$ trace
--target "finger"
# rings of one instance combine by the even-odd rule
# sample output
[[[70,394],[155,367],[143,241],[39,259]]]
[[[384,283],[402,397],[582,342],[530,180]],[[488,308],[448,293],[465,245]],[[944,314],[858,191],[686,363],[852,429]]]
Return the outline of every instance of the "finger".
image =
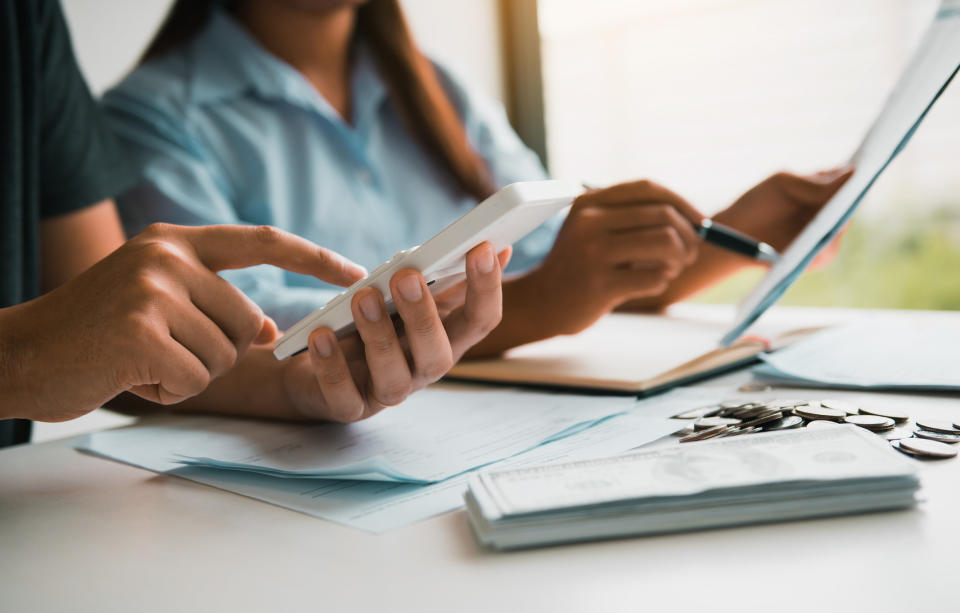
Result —
[[[258,344],[266,344],[273,343],[280,335],[279,328],[275,321],[270,316],[264,316],[262,326],[253,343]]]
[[[843,164],[833,168],[819,171],[814,174],[815,179],[822,182],[831,181],[845,174],[852,174],[856,168],[852,164],[848,163],[847,164]]]
[[[852,175],[853,170],[851,169],[837,176],[826,175],[824,180],[796,175],[791,173],[778,173],[777,178],[784,193],[793,200],[801,204],[819,207],[826,203],[843,185]]]
[[[451,346],[436,306],[422,276],[416,270],[400,270],[393,276],[390,282],[392,296],[404,325],[405,336],[412,355],[414,388],[439,380],[453,365]],[[494,267],[492,247],[489,251],[490,264]]]
[[[694,223],[698,224],[706,217],[683,198],[674,192],[656,183],[646,180],[619,184],[611,187],[586,193],[578,198],[576,202],[578,206],[616,206],[647,203],[667,203],[676,207],[683,217]]]
[[[509,263],[512,258],[513,250],[512,246],[508,246],[497,254],[501,270],[506,270]]]
[[[466,298],[466,279],[452,287],[434,296],[434,300],[440,314],[441,318],[445,318],[455,309],[463,305]],[[501,271],[505,270],[511,260],[513,251],[510,245],[499,252],[497,255]]]
[[[657,226],[617,235],[609,239],[604,255],[606,262],[613,264],[637,263],[641,262],[658,263],[668,268],[679,270],[688,261],[688,249],[683,240],[675,228],[671,226]]]
[[[693,225],[687,218],[683,217],[675,207],[669,204],[637,204],[613,208],[601,209],[592,209],[586,215],[596,217],[596,222],[609,232],[616,233],[626,233],[649,227],[655,227],[668,225],[674,228],[688,249],[696,249],[700,243],[700,238]]]
[[[170,227],[176,229],[176,235],[181,236],[188,242],[202,263],[213,271],[248,267],[263,264],[270,264],[290,271],[313,276],[330,283],[346,287],[367,275],[365,269],[334,252],[316,245],[310,241],[271,226],[254,226],[222,225],[190,228]]]
[[[198,358],[170,336],[163,336],[154,340],[152,344],[154,348],[153,358],[144,366],[144,370],[141,374],[141,380],[145,382],[132,387],[130,391],[138,396],[159,404],[174,404],[196,395],[206,389],[210,381],[209,372]]]
[[[467,291],[464,306],[453,313],[444,321],[454,361],[458,360],[468,349],[488,335],[499,323],[502,317],[502,288],[501,284],[502,270],[493,256],[492,246],[488,243],[483,243],[470,251],[467,255]]]
[[[171,337],[183,347],[199,359],[208,372],[211,378],[215,378],[225,373],[235,365],[240,354],[232,341],[226,336],[221,328],[211,320],[192,303],[188,302],[184,304],[177,304],[164,310]]]
[[[652,265],[648,267],[636,266],[614,270],[610,276],[610,284],[618,298],[617,303],[634,298],[642,298],[660,295],[667,289],[670,280],[663,267]]]
[[[370,387],[377,403],[389,406],[401,403],[410,392],[412,377],[408,363],[390,316],[388,316],[381,293],[372,288],[365,288],[356,293],[351,304],[355,325],[364,345],[364,353],[371,379]]]
[[[243,355],[251,344],[262,334],[266,335],[269,330],[263,332],[265,317],[261,309],[237,288],[217,275],[197,265],[195,272],[186,279],[190,298],[197,307],[218,326],[237,349],[239,355]]]
[[[311,362],[325,406],[316,412],[315,417],[347,423],[361,419],[365,412],[365,402],[352,376],[343,353],[332,330],[328,328],[320,328],[313,331],[308,340],[308,347]]]

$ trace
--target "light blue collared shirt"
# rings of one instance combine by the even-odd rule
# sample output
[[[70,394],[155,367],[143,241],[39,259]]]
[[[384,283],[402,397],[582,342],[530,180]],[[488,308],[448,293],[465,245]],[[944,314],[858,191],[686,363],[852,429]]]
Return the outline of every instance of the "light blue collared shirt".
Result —
[[[476,205],[410,136],[389,98],[371,57],[360,46],[351,71],[352,125],[348,124],[298,71],[266,51],[232,17],[219,12],[197,38],[168,55],[140,67],[104,97],[103,103],[118,134],[144,169],[144,183],[117,199],[125,227],[131,236],[156,220],[189,225],[237,223],[273,225],[305,237],[371,269],[401,250],[424,241]],[[463,119],[471,143],[488,164],[498,187],[518,181],[543,179],[546,175],[537,157],[516,137],[499,105],[464,88],[442,67],[437,72]],[[221,273],[254,300],[284,328],[291,325],[340,291],[315,279],[265,266]],[[516,245],[511,270],[528,269],[548,252],[560,222],[555,218]]]

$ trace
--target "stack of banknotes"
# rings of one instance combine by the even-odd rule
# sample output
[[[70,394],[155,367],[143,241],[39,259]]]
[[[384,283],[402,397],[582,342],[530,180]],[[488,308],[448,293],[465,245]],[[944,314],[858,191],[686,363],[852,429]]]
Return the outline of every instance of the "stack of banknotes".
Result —
[[[914,507],[919,484],[913,464],[869,432],[852,425],[838,425],[832,428],[776,432],[653,449],[608,458],[481,473],[471,479],[466,497],[469,519],[481,543],[500,550],[633,535],[642,535]]]

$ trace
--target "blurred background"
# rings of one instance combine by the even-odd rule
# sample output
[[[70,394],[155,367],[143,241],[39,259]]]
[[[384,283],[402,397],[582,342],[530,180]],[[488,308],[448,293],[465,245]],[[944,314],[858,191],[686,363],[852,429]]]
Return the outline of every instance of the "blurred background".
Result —
[[[770,173],[783,169],[809,172],[843,163],[854,151],[933,16],[940,2],[921,0],[677,0],[662,2],[630,0],[592,0],[588,6],[576,0],[539,0],[545,90],[547,149],[553,175],[607,183],[643,175],[668,185],[708,212],[720,209]],[[954,83],[943,95],[909,145],[870,192],[845,239],[837,259],[827,268],[809,273],[782,299],[785,304],[870,307],[960,309],[960,275],[952,273],[960,264],[960,84]],[[752,272],[698,298],[705,301],[732,302],[742,297],[759,277]]]
[[[521,136],[544,158],[553,177],[603,184],[644,177],[666,184],[708,213],[718,210],[766,176],[779,170],[809,172],[841,164],[852,154],[934,14],[938,0],[590,0],[402,0],[420,44],[476,88],[503,102]],[[960,275],[950,273],[960,265],[960,85],[951,85],[905,151],[872,190],[855,219],[835,261],[825,269],[808,273],[782,301],[787,304],[934,309],[960,309]],[[96,91],[102,91],[127,71],[163,16],[171,0],[64,0],[82,68]],[[697,298],[709,302],[736,302],[753,286],[758,273],[739,276]]]
[[[555,177],[601,184],[646,177],[670,186],[707,212],[717,211],[768,174],[784,169],[807,172],[841,164],[852,154],[936,10],[937,0],[463,0],[401,0],[420,44],[475,88],[503,102],[517,131],[542,157]],[[960,162],[960,84],[953,83],[904,152],[869,193],[830,267],[807,273],[782,300],[785,304],[932,309],[960,309]],[[170,6],[170,0],[63,0],[81,67],[97,94],[126,74]],[[35,441],[126,423],[130,419],[101,410],[80,419],[60,424],[37,423]],[[700,301],[734,303],[747,293],[759,276],[746,273],[696,298]]]

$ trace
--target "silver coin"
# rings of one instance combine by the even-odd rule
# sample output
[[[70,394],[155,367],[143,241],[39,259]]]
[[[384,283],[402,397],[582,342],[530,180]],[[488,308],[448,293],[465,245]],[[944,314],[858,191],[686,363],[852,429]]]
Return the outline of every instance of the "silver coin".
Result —
[[[839,425],[838,423],[832,421],[826,420],[815,420],[807,422],[805,428],[814,428],[835,427]]]
[[[948,433],[938,432],[920,429],[917,429],[913,434],[917,437],[951,444],[960,443],[960,433]]]
[[[740,408],[731,412],[731,416],[741,420],[753,418],[771,411],[765,404],[758,404],[754,403]]]
[[[730,426],[720,425],[706,430],[695,432],[694,433],[684,437],[679,440],[680,443],[684,443],[704,440],[718,436],[728,429]]]
[[[951,421],[943,420],[918,420],[916,422],[917,426],[921,429],[929,431],[947,433],[949,434],[960,433],[960,429],[955,428],[953,423]]]
[[[746,401],[740,400],[728,400],[721,402],[719,406],[723,409],[736,409],[740,408],[746,404],[750,404],[751,403]]]
[[[784,417],[783,413],[779,411],[769,411],[740,424],[743,428],[758,426],[778,420]]]
[[[797,428],[803,425],[804,421],[801,417],[793,415],[784,415],[784,416],[776,420],[768,422],[763,425],[763,430],[770,431],[783,430]]]
[[[906,438],[898,440],[898,449],[920,456],[935,458],[948,458],[955,457],[958,453],[957,448],[941,442],[919,438]]]
[[[710,406],[701,407],[683,412],[673,416],[672,419],[697,419],[704,417],[715,415],[716,413],[720,412],[721,408],[719,405],[708,405]]]
[[[740,423],[739,419],[715,416],[716,417],[704,417],[699,419],[693,423],[693,426],[696,431],[700,431],[723,425],[736,425]]]
[[[857,415],[859,411],[858,407],[855,404],[841,400],[831,399],[820,400],[820,405],[823,407],[845,411],[844,412],[848,415]]]
[[[690,426],[686,426],[670,434],[673,436],[680,437],[684,437],[689,435],[693,433],[694,429]]]
[[[720,434],[717,438],[741,435],[744,434],[749,434],[761,431],[761,427],[753,427],[734,426],[726,428],[728,429]]]
[[[812,403],[808,405],[795,408],[794,413],[808,420],[824,420],[839,421],[847,416],[846,411],[821,406],[819,403]]]
[[[882,432],[894,429],[895,423],[893,419],[886,417],[871,415],[858,415],[849,415],[844,418],[844,422],[854,424],[869,430],[876,432]]]
[[[868,408],[860,407],[859,410],[860,414],[871,415],[876,415],[893,419],[897,424],[906,423],[909,419],[909,415],[896,410],[876,408],[874,407]]]

